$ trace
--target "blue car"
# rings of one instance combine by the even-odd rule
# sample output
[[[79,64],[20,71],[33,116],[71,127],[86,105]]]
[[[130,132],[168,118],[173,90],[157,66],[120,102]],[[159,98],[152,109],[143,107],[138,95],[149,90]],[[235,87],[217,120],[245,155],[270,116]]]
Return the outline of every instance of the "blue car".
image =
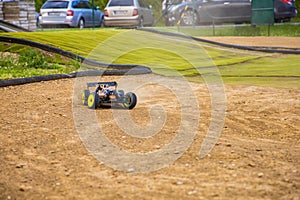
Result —
[[[93,5],[89,1],[85,0],[49,0],[45,2],[40,11],[38,20],[41,27],[76,27],[80,28],[96,26],[103,26],[103,18],[104,16],[102,12],[96,7],[93,8]]]

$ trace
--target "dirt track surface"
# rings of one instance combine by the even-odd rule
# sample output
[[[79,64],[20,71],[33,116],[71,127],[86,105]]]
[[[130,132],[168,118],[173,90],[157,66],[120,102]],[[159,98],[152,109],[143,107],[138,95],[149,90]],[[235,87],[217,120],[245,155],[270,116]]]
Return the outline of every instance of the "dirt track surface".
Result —
[[[1,97],[0,146],[0,199],[196,199],[300,199],[300,121],[299,117],[300,109],[300,90],[283,89],[249,86],[226,86],[227,108],[223,132],[216,145],[209,155],[202,159],[198,157],[200,146],[207,131],[211,114],[210,96],[204,84],[192,83],[192,88],[199,102],[200,116],[200,121],[196,135],[193,142],[186,152],[174,163],[157,171],[145,173],[129,173],[115,170],[96,160],[83,145],[75,126],[72,105],[74,79],[36,83],[13,87],[0,88]],[[136,139],[127,135],[116,126],[111,109],[100,108],[96,112],[97,119],[103,124],[109,139],[115,144],[126,150],[133,152],[141,152],[154,151],[160,148],[170,141],[176,132],[181,119],[180,106],[171,90],[153,85],[149,85],[146,92],[137,92],[139,100],[137,107],[129,112],[133,120],[142,127],[150,123],[149,110],[155,104],[161,104],[167,112],[167,120],[162,131],[158,134],[146,139]],[[145,79],[156,79],[157,75],[146,75]],[[106,77],[105,80],[118,80],[120,77]],[[94,112],[80,105],[75,104],[88,112]]]
[[[241,37],[235,36],[237,37],[201,37],[201,38],[218,42],[229,44],[239,45],[252,46],[277,47],[296,48],[300,48],[300,37],[268,37],[264,36],[250,37]]]

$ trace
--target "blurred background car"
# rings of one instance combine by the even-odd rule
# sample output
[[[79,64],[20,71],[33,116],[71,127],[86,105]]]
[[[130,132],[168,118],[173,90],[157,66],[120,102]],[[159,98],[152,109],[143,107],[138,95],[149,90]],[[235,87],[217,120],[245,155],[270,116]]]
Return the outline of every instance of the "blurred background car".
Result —
[[[275,22],[287,22],[291,21],[291,18],[296,17],[298,13],[298,12],[295,6],[295,0],[275,0],[274,3],[274,14]]]
[[[80,28],[97,26],[101,26],[103,22],[103,13],[97,7],[93,9],[93,5],[89,1],[85,0],[47,0],[43,5],[40,10],[38,22],[41,27],[76,27]]]
[[[104,22],[105,26],[140,26],[138,27],[147,26],[153,26],[154,22],[154,16],[150,6],[148,6],[144,0],[110,0],[104,10]]]
[[[250,23],[251,21],[251,0],[185,0],[163,0],[163,13],[165,17],[165,21],[166,25],[175,25],[180,21],[180,25],[189,26],[194,25],[198,25],[202,23],[228,23],[241,23],[245,22]],[[297,16],[297,10],[295,6],[295,0],[274,0],[274,16],[275,22],[290,21],[292,17]]]

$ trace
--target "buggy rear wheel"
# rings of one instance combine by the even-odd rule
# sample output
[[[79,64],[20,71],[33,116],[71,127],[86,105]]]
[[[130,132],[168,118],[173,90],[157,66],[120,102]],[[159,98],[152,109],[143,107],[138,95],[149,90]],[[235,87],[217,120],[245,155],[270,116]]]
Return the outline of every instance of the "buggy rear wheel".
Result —
[[[124,98],[124,102],[123,103],[124,107],[128,109],[132,109],[136,106],[137,100],[137,98],[135,94],[131,92],[130,92],[126,94],[125,94]]]
[[[99,99],[98,94],[97,94],[94,92],[90,93],[90,94],[88,98],[88,108],[92,109],[96,109],[98,107]]]
[[[88,98],[90,94],[90,91],[88,90],[84,90],[82,93],[82,101],[83,105],[88,105]]]

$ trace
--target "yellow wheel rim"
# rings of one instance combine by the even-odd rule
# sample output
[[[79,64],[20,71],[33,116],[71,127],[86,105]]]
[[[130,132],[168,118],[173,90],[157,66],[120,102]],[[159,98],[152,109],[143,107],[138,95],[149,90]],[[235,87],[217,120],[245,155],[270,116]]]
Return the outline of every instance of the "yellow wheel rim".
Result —
[[[127,108],[130,106],[131,101],[131,97],[129,96],[125,98],[124,106]]]
[[[93,94],[89,95],[88,100],[88,105],[89,107],[93,107],[94,103],[95,100],[93,95],[91,95]]]

